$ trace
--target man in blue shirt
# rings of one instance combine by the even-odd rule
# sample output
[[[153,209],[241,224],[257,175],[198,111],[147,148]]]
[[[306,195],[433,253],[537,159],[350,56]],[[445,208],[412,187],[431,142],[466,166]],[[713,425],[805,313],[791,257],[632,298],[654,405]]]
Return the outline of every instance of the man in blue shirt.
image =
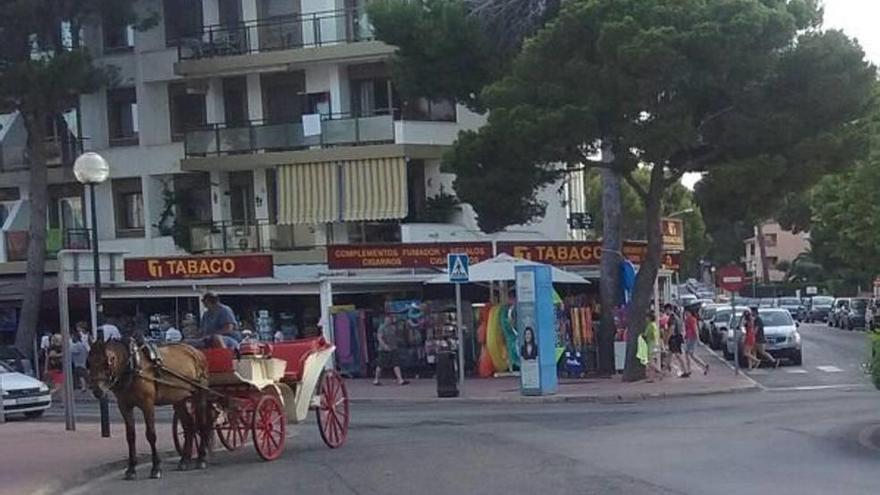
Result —
[[[217,295],[212,292],[207,292],[203,297],[202,301],[206,308],[201,318],[200,327],[201,332],[207,341],[213,340],[215,341],[219,340],[223,347],[228,347],[233,348],[237,347],[237,341],[234,337],[237,327],[237,323],[232,309],[228,306],[219,302]]]

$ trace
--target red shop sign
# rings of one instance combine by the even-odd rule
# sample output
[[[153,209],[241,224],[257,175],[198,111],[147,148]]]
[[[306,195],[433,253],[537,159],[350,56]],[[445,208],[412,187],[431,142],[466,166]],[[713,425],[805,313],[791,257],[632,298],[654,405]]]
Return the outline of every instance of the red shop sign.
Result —
[[[600,262],[602,250],[600,241],[527,241],[523,242],[498,242],[497,247],[499,253],[505,253],[515,257],[557,266],[583,266],[598,265]],[[647,244],[643,242],[625,241],[623,247],[623,253],[633,264],[641,264],[645,258],[647,251]]]
[[[238,255],[236,256],[206,256],[184,257],[142,258],[125,259],[124,264],[125,279],[129,281],[141,281],[195,279],[273,277],[273,267],[273,260],[271,255]]]
[[[432,267],[443,268],[447,267],[447,255],[451,253],[464,253],[469,255],[471,265],[492,257],[492,244],[488,242],[460,243],[407,243],[372,245],[335,245],[327,247],[329,269],[393,268],[428,268]]]

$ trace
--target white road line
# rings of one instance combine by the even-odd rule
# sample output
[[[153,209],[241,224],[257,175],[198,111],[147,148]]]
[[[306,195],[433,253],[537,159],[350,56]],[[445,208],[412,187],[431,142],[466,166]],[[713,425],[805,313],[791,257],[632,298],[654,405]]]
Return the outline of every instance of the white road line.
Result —
[[[808,372],[807,370],[803,369],[797,369],[791,368],[789,369],[784,369],[784,372],[790,374],[807,374]]]
[[[817,369],[824,372],[831,373],[839,373],[845,371],[840,368],[833,366],[828,365],[826,366],[817,366],[816,369]]]
[[[784,387],[771,387],[765,390],[773,392],[798,391],[813,391],[822,390],[839,389],[862,388],[867,386],[864,384],[841,384],[839,385],[828,385],[806,386]]]

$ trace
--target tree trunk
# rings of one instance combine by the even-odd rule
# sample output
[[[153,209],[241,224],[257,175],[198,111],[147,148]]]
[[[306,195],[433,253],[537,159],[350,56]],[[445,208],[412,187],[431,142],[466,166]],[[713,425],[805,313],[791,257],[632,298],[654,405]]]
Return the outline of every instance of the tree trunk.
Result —
[[[621,176],[606,167],[600,170],[602,185],[603,238],[600,271],[600,297],[601,307],[600,326],[597,335],[598,369],[600,373],[610,375],[615,372],[614,359],[614,339],[616,330],[613,317],[615,309],[619,302],[620,286],[620,269],[619,264],[622,254],[621,223],[622,215],[621,192]],[[607,153],[603,151],[603,160]]]
[[[24,296],[15,343],[16,347],[28,356],[32,351],[34,338],[40,314],[44,280],[44,267],[46,256],[48,186],[47,169],[44,150],[45,140],[45,127],[46,115],[38,111],[22,113],[28,134],[29,168],[29,223],[26,274]]]
[[[647,197],[643,198],[645,203],[645,221],[647,236],[647,254],[639,269],[636,279],[632,298],[627,314],[628,330],[626,361],[623,380],[627,382],[636,381],[645,378],[645,368],[637,358],[638,338],[644,331],[646,324],[646,316],[650,306],[654,291],[654,285],[660,266],[662,251],[662,234],[660,225],[662,205],[662,197],[665,190],[663,168],[659,166],[655,166],[651,174],[651,182],[647,192]]]
[[[767,262],[766,243],[766,239],[763,232],[763,222],[757,222],[756,227],[756,241],[758,245],[762,272],[762,283],[766,284],[770,282],[769,275],[769,267]],[[756,272],[753,276],[757,276]]]

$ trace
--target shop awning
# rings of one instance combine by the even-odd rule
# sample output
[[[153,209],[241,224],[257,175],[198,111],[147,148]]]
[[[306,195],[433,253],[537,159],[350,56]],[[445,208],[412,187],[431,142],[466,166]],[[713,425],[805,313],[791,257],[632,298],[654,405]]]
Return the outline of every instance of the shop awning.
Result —
[[[341,165],[344,196],[342,200],[342,221],[361,221],[399,219],[404,218],[407,213],[406,161],[402,156],[392,158],[370,159],[346,162]]]
[[[381,158],[285,165],[278,168],[278,200],[279,206],[278,219],[280,224],[313,224],[340,221],[361,221],[403,219],[407,214],[407,192],[406,159],[402,157]]]

